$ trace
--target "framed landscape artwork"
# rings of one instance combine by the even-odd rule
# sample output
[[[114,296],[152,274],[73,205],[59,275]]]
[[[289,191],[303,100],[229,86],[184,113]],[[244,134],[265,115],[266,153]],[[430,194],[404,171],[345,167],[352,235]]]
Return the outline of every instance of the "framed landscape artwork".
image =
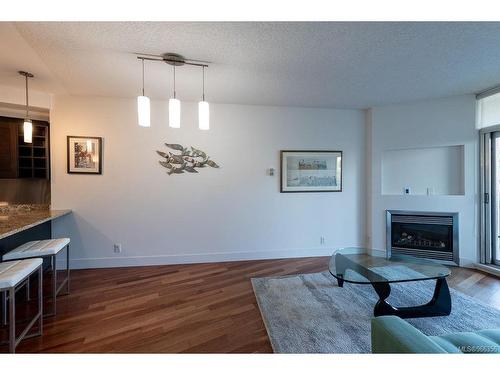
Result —
[[[68,136],[67,139],[67,172],[73,174],[102,174],[102,138],[98,137]]]
[[[281,164],[281,180],[280,191],[283,193],[300,192],[342,192],[342,151],[339,151],[283,150],[280,152]]]

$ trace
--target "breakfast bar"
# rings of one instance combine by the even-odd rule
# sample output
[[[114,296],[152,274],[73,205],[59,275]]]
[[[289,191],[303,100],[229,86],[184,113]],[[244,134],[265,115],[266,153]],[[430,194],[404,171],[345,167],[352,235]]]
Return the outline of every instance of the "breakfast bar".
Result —
[[[52,221],[60,217],[70,214],[72,210],[53,210],[45,208],[10,208],[0,210],[0,257],[9,251],[29,241],[47,239],[51,239],[52,225]]]

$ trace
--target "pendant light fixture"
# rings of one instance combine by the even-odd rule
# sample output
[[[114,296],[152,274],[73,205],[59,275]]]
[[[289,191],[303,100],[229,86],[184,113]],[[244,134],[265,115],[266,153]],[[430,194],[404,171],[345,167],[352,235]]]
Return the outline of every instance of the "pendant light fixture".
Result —
[[[34,75],[28,72],[23,71],[19,71],[18,73],[23,76],[25,77],[25,84],[26,106],[26,114],[25,119],[23,124],[24,142],[27,143],[32,143],[32,137],[33,129],[32,122],[29,115],[29,107],[28,84],[28,78],[32,78],[35,76]]]
[[[180,128],[181,105],[180,100],[176,98],[176,66],[174,63],[173,68],[173,98],[169,99],[169,126],[173,128]]]
[[[202,67],[203,75],[202,81],[203,83],[203,87],[202,100],[198,104],[199,125],[199,129],[204,130],[209,130],[209,103],[205,101],[205,90],[204,92],[205,86],[205,66]]]
[[[149,109],[149,98],[145,97],[144,92],[144,60],[164,62],[165,63],[173,66],[173,96],[169,100],[169,126],[172,128],[181,128],[180,118],[181,120],[181,104],[180,100],[176,98],[176,67],[185,65],[201,67],[203,68],[202,74],[203,82],[202,100],[198,104],[199,128],[203,130],[209,130],[209,103],[205,101],[205,68],[208,67],[208,62],[199,60],[187,59],[183,56],[175,53],[166,53],[161,55],[143,54],[137,54],[137,58],[142,60],[143,66],[143,89],[142,96],[138,96],[138,109],[139,125],[144,126],[149,126],[149,121],[150,114]],[[141,116],[143,110],[145,114],[147,113],[147,121],[143,121],[148,125],[142,125]],[[140,109],[143,105],[144,109]]]
[[[150,127],[150,101],[149,97],[145,96],[144,83],[144,59],[142,59],[142,95],[137,97],[138,115],[138,122],[139,126],[144,127]]]

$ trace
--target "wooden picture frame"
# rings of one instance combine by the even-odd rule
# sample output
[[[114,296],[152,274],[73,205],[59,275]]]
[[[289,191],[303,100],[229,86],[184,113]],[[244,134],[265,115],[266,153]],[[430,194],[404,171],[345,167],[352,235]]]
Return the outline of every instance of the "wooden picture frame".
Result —
[[[280,193],[325,192],[342,192],[343,151],[321,150],[280,150]]]
[[[67,136],[67,174],[95,174],[102,175],[102,170],[103,158],[102,137],[78,136]]]

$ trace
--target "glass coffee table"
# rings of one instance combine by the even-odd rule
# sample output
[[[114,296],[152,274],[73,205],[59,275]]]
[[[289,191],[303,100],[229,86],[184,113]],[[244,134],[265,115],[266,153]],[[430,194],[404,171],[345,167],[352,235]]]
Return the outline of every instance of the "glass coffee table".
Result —
[[[449,269],[433,261],[406,255],[393,255],[390,259],[370,255],[372,250],[364,248],[345,248],[336,251],[331,258],[329,266],[330,273],[337,279],[339,287],[343,287],[344,282],[358,284],[371,284],[380,298],[374,308],[374,316],[394,315],[404,318],[409,318],[443,316],[449,315],[451,311],[451,298],[446,279],[451,273]],[[393,307],[385,300],[389,297],[391,290],[390,283],[401,283],[414,281],[437,280],[432,299],[424,305],[409,307]]]

